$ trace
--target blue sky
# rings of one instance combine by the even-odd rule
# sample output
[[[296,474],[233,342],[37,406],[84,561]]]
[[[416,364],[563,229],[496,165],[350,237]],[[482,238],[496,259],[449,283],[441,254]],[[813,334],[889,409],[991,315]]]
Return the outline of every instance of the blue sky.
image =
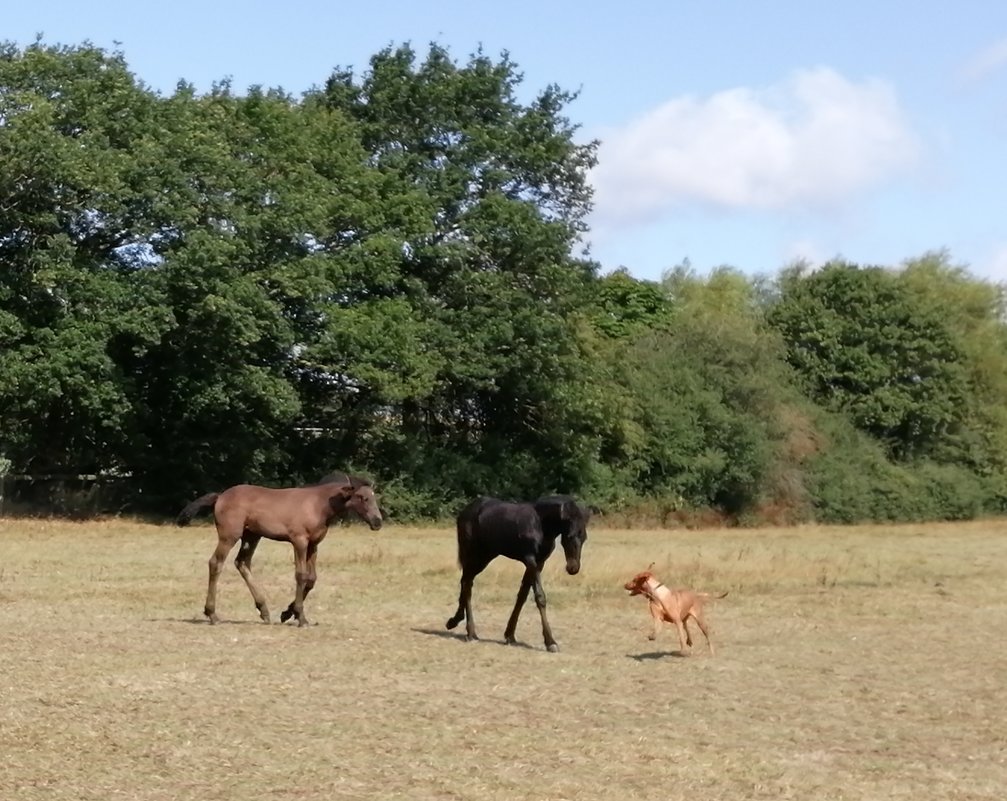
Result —
[[[654,278],[686,257],[701,271],[726,263],[750,272],[774,272],[796,257],[816,263],[838,255],[860,263],[891,265],[940,247],[977,275],[1007,281],[1007,3],[961,0],[953,5],[935,0],[847,0],[841,3],[735,0],[631,0],[594,6],[569,0],[429,3],[377,0],[368,3],[181,0],[160,5],[110,0],[102,2],[39,0],[6,5],[0,23],[0,38],[26,44],[41,32],[48,43],[120,45],[132,69],[144,82],[168,94],[183,77],[205,90],[215,80],[230,76],[238,90],[255,83],[299,92],[323,81],[337,64],[364,69],[370,56],[387,44],[439,42],[461,60],[480,45],[492,55],[506,49],[523,70],[528,96],[551,82],[582,93],[568,113],[588,137],[601,138],[590,252],[608,270],[622,265],[641,278]]]

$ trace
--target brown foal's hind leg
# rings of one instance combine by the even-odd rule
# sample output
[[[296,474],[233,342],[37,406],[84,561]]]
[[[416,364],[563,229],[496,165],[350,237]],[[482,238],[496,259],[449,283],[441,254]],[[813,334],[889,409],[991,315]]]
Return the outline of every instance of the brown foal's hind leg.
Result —
[[[247,531],[243,534],[238,554],[235,560],[235,565],[245,582],[252,596],[262,621],[266,623],[270,623],[270,616],[264,595],[255,583],[252,576],[251,567],[252,558],[261,537]]]
[[[224,562],[237,540],[237,537],[231,537],[222,533],[218,530],[218,543],[209,560],[208,567],[209,572],[207,593],[204,612],[212,625],[218,623],[219,619],[215,611],[218,581]]]
[[[317,576],[316,571],[317,543],[310,543],[308,547],[307,560],[307,580],[304,588],[303,599],[306,599],[308,595],[315,585]],[[291,618],[296,616],[295,607],[295,603],[293,600],[281,614],[280,619],[284,623]]]

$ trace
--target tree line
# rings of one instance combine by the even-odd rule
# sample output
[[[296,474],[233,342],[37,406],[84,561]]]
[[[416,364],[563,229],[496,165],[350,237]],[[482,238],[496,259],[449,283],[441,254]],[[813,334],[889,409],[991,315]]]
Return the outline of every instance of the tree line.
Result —
[[[575,493],[603,509],[663,521],[708,513],[739,521],[955,519],[1002,511],[1007,500],[1007,336],[1003,289],[970,274],[941,251],[893,267],[833,261],[816,271],[798,263],[766,277],[724,267],[702,276],[683,263],[655,282],[637,280],[625,269],[606,272],[587,254],[590,175],[597,149],[565,114],[576,95],[553,85],[531,95],[509,55],[456,58],[436,44],[420,54],[407,44],[381,50],[362,73],[340,68],[301,96],[257,86],[239,94],[224,80],[202,94],[183,81],[169,95],[153,91],[130,71],[124,55],[88,45],[58,45],[0,45],[0,418],[0,462],[10,474],[115,476],[129,485],[129,510],[164,513],[199,493],[241,482],[286,485],[309,482],[336,468],[368,473],[379,482],[388,515],[402,519],[445,517],[477,493],[528,498],[555,491]]]

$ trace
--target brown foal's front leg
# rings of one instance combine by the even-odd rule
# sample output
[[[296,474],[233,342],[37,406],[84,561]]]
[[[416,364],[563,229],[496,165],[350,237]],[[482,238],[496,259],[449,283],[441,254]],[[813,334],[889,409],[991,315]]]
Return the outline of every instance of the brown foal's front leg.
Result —
[[[295,576],[296,586],[295,598],[293,603],[294,613],[298,620],[298,627],[308,626],[309,622],[304,612],[304,599],[306,594],[305,589],[308,582],[308,544],[303,540],[294,539],[292,543],[294,550]]]
[[[306,598],[315,585],[317,577],[316,571],[317,553],[318,543],[311,543],[308,545],[307,558],[307,580],[304,589],[302,603]],[[285,622],[291,618],[297,616],[295,609],[296,597],[281,614],[280,618],[281,622]]]

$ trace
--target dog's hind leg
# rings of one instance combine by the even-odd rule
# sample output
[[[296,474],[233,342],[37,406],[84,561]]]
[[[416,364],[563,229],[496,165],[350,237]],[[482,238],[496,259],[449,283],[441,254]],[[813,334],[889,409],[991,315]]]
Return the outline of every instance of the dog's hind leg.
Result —
[[[692,616],[696,621],[706,640],[711,656],[715,654],[715,650],[709,635],[708,628],[702,616],[701,612],[697,613],[693,612]]]

